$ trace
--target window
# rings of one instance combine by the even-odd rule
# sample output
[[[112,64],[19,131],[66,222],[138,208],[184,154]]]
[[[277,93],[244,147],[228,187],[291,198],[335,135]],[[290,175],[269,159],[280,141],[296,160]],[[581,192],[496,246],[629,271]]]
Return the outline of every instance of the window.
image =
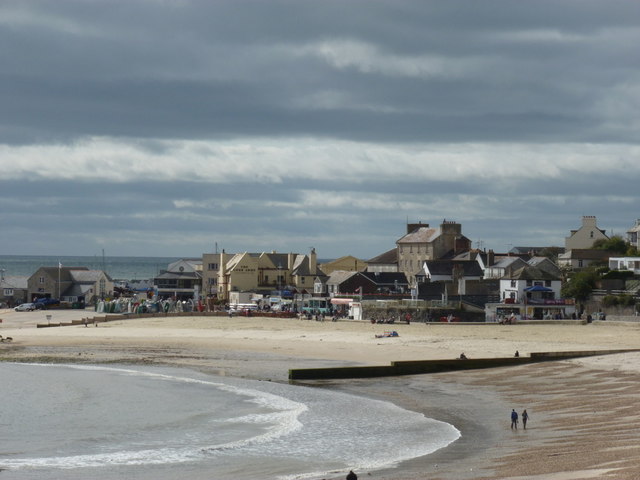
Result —
[[[547,287],[551,287],[551,280],[545,280],[545,286]]]
[[[5,288],[4,291],[4,296],[8,297],[9,296],[13,296],[13,289],[9,288]]]
[[[39,276],[39,282],[40,284],[44,284],[45,282],[45,277],[41,276],[40,278]]]
[[[208,270],[218,270],[218,264],[216,263],[209,263],[208,266]]]
[[[301,283],[304,284],[305,282],[305,278],[303,275],[301,278]]]
[[[578,266],[579,268],[583,267],[583,261],[584,260],[580,259],[578,261]]]
[[[591,231],[590,234],[590,238],[594,238],[594,231]]]
[[[532,280],[527,280],[526,283],[526,285],[529,286],[527,287],[532,286]]]
[[[511,287],[514,288],[518,285],[517,284],[516,280],[511,280]]]

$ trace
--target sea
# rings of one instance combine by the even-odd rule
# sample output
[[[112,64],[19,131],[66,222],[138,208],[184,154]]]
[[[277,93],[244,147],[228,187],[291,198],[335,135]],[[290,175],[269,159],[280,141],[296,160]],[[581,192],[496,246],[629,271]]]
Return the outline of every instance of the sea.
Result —
[[[169,264],[180,259],[171,257],[145,257],[123,256],[55,256],[21,255],[0,255],[0,269],[5,277],[12,276],[22,276],[29,277],[41,267],[56,267],[60,264],[67,267],[86,267],[92,270],[102,270],[109,274],[113,280],[147,280],[156,277],[162,270],[166,270]]]
[[[103,366],[43,364],[0,363],[3,395],[0,411],[0,477],[4,480],[39,480],[57,478],[76,480],[111,480],[120,479],[161,480],[190,479],[279,480],[343,478],[350,469],[359,474],[394,467],[406,460],[426,455],[444,447],[459,438],[460,432],[453,426],[401,408],[391,403],[324,389],[269,382],[215,376],[180,368],[116,365]]]

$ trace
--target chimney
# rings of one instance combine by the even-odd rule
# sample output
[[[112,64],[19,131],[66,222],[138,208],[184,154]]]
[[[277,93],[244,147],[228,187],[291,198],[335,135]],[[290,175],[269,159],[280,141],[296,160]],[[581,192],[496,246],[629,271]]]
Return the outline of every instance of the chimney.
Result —
[[[405,233],[409,234],[413,232],[419,228],[424,227],[428,228],[429,226],[429,224],[424,224],[420,221],[419,223],[413,223],[411,224],[407,223],[407,232]]]
[[[291,271],[293,270],[294,258],[294,254],[290,252],[289,254],[288,252],[287,263],[287,267],[289,271]]]
[[[493,265],[495,260],[495,255],[493,250],[491,249],[490,249],[487,255],[487,264],[486,266],[488,267]]]
[[[309,272],[312,276],[317,274],[317,260],[315,248],[312,248],[309,257]]]

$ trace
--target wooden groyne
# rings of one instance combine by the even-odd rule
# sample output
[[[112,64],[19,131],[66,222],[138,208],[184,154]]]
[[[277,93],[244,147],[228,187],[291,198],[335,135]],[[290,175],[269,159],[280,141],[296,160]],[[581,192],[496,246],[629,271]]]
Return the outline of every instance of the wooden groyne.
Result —
[[[302,369],[289,369],[289,380],[319,380],[380,377],[438,373],[454,371],[493,368],[514,366],[551,361],[556,361],[575,358],[635,352],[640,351],[640,349],[621,349],[617,350],[599,350],[532,353],[528,356],[497,358],[426,360],[402,361],[396,361],[386,366],[352,366]]]

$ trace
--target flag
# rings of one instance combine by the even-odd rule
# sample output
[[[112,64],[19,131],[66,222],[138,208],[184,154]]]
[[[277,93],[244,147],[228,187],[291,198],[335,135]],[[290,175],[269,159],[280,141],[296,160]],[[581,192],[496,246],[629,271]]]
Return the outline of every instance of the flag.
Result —
[[[62,268],[62,265],[60,261],[59,264],[59,268]]]

